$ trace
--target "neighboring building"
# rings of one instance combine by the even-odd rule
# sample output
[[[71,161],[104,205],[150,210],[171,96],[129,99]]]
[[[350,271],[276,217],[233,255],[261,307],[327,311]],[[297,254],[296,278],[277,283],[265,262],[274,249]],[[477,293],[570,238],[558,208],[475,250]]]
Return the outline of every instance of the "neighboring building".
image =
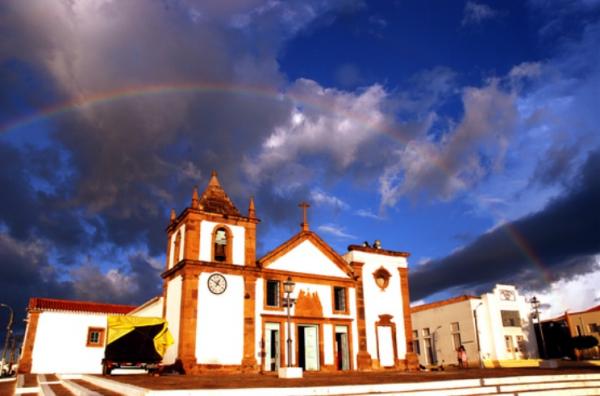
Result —
[[[466,350],[469,366],[479,365],[479,357],[494,362],[537,357],[537,350],[533,328],[529,313],[530,309],[524,297],[519,295],[515,287],[508,285],[497,285],[492,292],[484,294],[480,297],[472,296],[460,296],[411,308],[413,336],[413,348],[419,357],[419,362],[422,366],[457,364],[457,348],[463,345]]]
[[[565,312],[564,314],[554,318],[542,321],[542,327],[544,336],[547,358],[561,358],[565,357],[576,358],[575,353],[569,342],[571,337],[580,336],[594,336],[600,343],[600,305],[598,305],[583,311],[575,312]],[[600,358],[600,349],[598,346],[582,352],[582,358]]]
[[[289,359],[293,365],[312,371],[395,369],[417,368],[417,357],[412,351],[407,262],[408,253],[385,250],[378,247],[351,245],[345,255],[339,255],[315,233],[309,230],[306,214],[307,204],[303,204],[304,218],[298,233],[263,257],[256,260],[256,228],[259,222],[251,198],[247,215],[241,214],[221,187],[214,172],[203,195],[194,189],[190,206],[177,215],[173,210],[167,232],[166,268],[163,274],[163,298],[150,301],[130,314],[152,316],[156,315],[166,318],[175,341],[165,355],[163,363],[172,363],[179,359],[189,374],[210,370],[245,371],[273,371],[286,364]],[[284,284],[289,278],[296,284],[292,296],[295,301],[291,309],[291,356],[287,356],[287,332]],[[48,342],[50,335],[44,334],[44,342]]]
[[[27,325],[21,358],[19,362],[19,372],[46,373],[102,373],[102,366],[101,361],[104,356],[105,336],[108,315],[124,315],[133,311],[137,307],[131,306],[42,298],[31,298],[28,307]]]

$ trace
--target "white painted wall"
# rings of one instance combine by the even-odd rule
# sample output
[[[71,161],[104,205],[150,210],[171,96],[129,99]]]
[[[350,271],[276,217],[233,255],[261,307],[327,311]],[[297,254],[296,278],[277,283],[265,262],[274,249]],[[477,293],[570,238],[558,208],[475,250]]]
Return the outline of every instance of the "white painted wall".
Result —
[[[385,314],[394,315],[392,320],[396,325],[397,359],[406,359],[406,340],[404,327],[402,294],[401,290],[399,268],[407,268],[407,261],[405,257],[387,255],[358,251],[351,251],[343,257],[349,262],[364,262],[362,280],[364,293],[365,315],[365,323],[367,339],[367,349],[373,359],[377,359],[378,353],[375,323],[379,320],[379,315]],[[380,267],[384,267],[391,275],[388,287],[382,291],[376,284],[372,274]]]
[[[170,244],[169,257],[168,263],[169,263],[168,267],[169,269],[175,265],[178,262],[182,260],[184,256],[185,242],[185,224],[182,224],[171,236]],[[174,261],[175,246],[175,242],[178,232],[181,232],[181,240],[180,244],[179,257]]]
[[[167,283],[166,319],[168,323],[169,329],[174,339],[174,344],[169,347],[163,358],[163,363],[167,364],[171,364],[175,362],[178,353],[179,333],[180,326],[181,306],[182,280],[182,276],[177,276]]]
[[[212,254],[213,250],[212,237],[215,228],[219,223],[203,220],[200,223],[200,245],[199,260],[204,261],[212,261]],[[245,265],[245,227],[232,225],[227,224],[227,227],[232,231],[232,264],[241,265]]]
[[[289,271],[295,272],[348,278],[348,275],[337,266],[320,250],[309,240],[305,240],[296,247],[268,265],[269,269]]]
[[[102,366],[101,362],[104,356],[105,347],[86,347],[89,327],[107,328],[107,314],[100,314],[65,312],[41,312],[39,318],[32,355],[32,373],[59,373],[63,374],[76,373],[94,373],[98,374],[102,372]]]
[[[142,305],[135,310],[129,313],[129,315],[143,317],[156,317],[161,318],[163,314],[163,304],[164,300],[162,296],[151,303],[146,305]]]
[[[196,357],[199,364],[207,364],[240,365],[242,360],[244,336],[243,328],[244,312],[244,281],[242,276],[223,274],[227,281],[227,288],[225,292],[219,295],[212,294],[207,287],[208,278],[214,273],[201,273],[198,286],[198,309],[196,347]]]
[[[411,314],[412,330],[417,330],[419,335],[418,339],[420,346],[419,363],[423,365],[432,364],[427,359],[423,330],[428,327],[432,335],[432,339],[438,363],[449,364],[457,364],[457,358],[452,334],[451,323],[458,322],[460,331],[461,341],[466,350],[468,362],[472,364],[477,361],[477,350],[476,335],[474,325],[474,319],[472,315],[472,309],[480,303],[480,299],[474,299],[454,303],[417,312]]]
[[[528,305],[523,297],[519,295],[515,287],[510,285],[497,285],[495,289],[490,293],[483,294],[480,299],[472,299],[429,309],[424,311],[416,312],[411,315],[413,330],[418,330],[421,352],[419,359],[421,364],[427,364],[424,340],[422,334],[424,328],[430,328],[432,334],[437,328],[435,346],[439,363],[443,360],[444,364],[457,363],[450,327],[452,322],[459,322],[461,337],[466,350],[469,363],[473,365],[478,364],[479,359],[476,340],[474,312],[476,309],[480,345],[482,358],[486,360],[510,360],[528,357],[533,358],[537,357],[537,348],[531,322],[528,316],[529,310]],[[519,353],[509,354],[506,349],[504,335],[510,335],[516,343],[516,336],[523,336],[528,345],[528,356]],[[521,315],[521,327],[503,327],[500,310],[508,310],[519,311]],[[516,301],[503,301],[500,297],[500,289],[510,289],[516,294]]]
[[[484,322],[484,328],[487,334],[482,334],[487,343],[482,345],[482,355],[485,359],[500,360],[510,360],[528,357],[533,358],[537,357],[537,346],[530,316],[529,315],[530,308],[524,297],[519,294],[517,289],[511,285],[497,285],[492,292],[482,295],[482,300],[484,304],[478,311],[481,315]],[[514,311],[518,311],[520,315],[520,327],[504,327],[502,321],[501,310]],[[512,336],[513,346],[517,347],[517,336],[522,336],[527,344],[527,353],[511,353],[507,350],[505,336]],[[501,299],[501,290],[511,290],[515,295],[515,301],[509,301]]]

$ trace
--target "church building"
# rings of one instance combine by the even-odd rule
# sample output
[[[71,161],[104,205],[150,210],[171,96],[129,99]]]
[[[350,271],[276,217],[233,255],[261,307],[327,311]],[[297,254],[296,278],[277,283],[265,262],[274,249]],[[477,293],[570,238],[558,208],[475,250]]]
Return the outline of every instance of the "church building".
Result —
[[[344,254],[339,254],[310,229],[307,219],[308,204],[302,203],[303,220],[297,233],[263,257],[256,258],[256,233],[259,222],[252,198],[246,214],[241,213],[222,188],[214,171],[203,194],[194,189],[190,205],[178,215],[173,210],[167,230],[166,266],[162,274],[163,294],[144,305],[144,310],[161,313],[167,321],[175,342],[166,352],[163,363],[170,364],[180,359],[187,373],[198,373],[210,371],[275,371],[289,364],[310,371],[416,369],[418,361],[412,349],[407,260],[410,253],[383,249],[378,242],[373,247],[366,245],[350,245]],[[35,334],[26,348],[35,350]],[[87,343],[83,334],[82,349]]]

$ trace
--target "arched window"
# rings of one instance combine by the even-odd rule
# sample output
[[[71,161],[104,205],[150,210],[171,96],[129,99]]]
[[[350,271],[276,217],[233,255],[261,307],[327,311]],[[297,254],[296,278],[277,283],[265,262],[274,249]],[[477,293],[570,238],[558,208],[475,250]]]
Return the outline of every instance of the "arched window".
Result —
[[[173,246],[173,261],[172,265],[174,265],[178,263],[180,258],[181,236],[181,232],[179,231],[176,236],[175,239]]]
[[[223,226],[217,226],[213,234],[213,261],[224,262],[231,262],[231,233],[227,227]]]

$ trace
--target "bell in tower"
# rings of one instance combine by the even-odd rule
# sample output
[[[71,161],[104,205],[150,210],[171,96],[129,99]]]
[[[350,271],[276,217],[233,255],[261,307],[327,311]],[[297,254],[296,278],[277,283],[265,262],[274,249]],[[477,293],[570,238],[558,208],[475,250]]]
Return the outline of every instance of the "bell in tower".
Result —
[[[215,261],[219,261],[223,262],[227,261],[227,229],[221,228],[216,231],[214,242],[214,252]]]

